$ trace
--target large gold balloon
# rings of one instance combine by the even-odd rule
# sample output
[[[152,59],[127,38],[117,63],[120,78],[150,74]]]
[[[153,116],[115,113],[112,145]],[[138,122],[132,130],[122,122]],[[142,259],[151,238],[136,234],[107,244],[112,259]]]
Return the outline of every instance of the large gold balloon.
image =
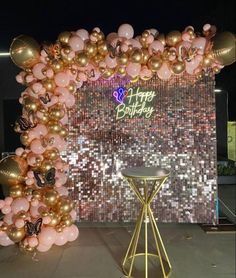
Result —
[[[48,129],[50,133],[59,133],[61,129],[61,126],[59,122],[58,121],[50,120],[48,123]]]
[[[61,216],[55,212],[51,212],[53,213],[49,213],[49,215],[51,219],[50,224],[49,222],[48,226],[53,226],[53,227],[59,224],[61,220]]]
[[[58,149],[56,148],[51,148],[53,149],[46,150],[43,155],[44,155],[45,158],[49,160],[55,160],[59,157],[60,153]]]
[[[96,44],[91,42],[87,42],[85,46],[85,51],[88,56],[89,58],[90,56],[90,58],[95,56],[97,52],[97,46]]]
[[[22,184],[17,184],[12,186],[11,185],[9,192],[10,197],[14,198],[21,197],[23,194],[23,188]]]
[[[51,119],[55,120],[59,120],[63,118],[65,114],[65,111],[62,105],[58,104],[57,105],[53,105],[55,106],[50,107],[49,111],[49,115]]]
[[[60,198],[57,204],[57,211],[62,214],[66,214],[70,212],[73,208],[74,204],[72,203],[74,202],[65,197],[60,197]]]
[[[25,160],[18,156],[8,156],[0,161],[0,183],[4,185],[14,185],[25,182],[25,177],[28,167],[26,160]]]
[[[25,236],[25,229],[23,228],[19,229],[14,226],[10,226],[8,229],[7,234],[10,239],[14,242],[20,242]]]
[[[85,67],[88,63],[88,56],[85,54],[87,53],[81,52],[79,53],[78,53],[75,59],[79,66],[81,67]]]
[[[229,65],[235,62],[236,60],[236,49],[235,44],[236,42],[234,34],[233,34],[229,32],[224,32],[217,34],[213,39],[213,46],[212,48],[213,56],[217,61],[223,65]]]
[[[131,59],[131,62],[136,63],[140,63],[142,62],[142,58],[143,54],[141,49],[135,48],[134,48],[131,53],[130,55]]]
[[[171,32],[167,34],[166,39],[166,41],[167,45],[171,46],[175,46],[177,43],[181,41],[182,37],[182,36],[181,32],[177,31],[171,31]]]
[[[47,79],[42,80],[42,84],[46,90],[47,91],[53,92],[56,86],[54,81],[52,80],[54,79],[50,79],[46,78]]]
[[[71,32],[67,31],[63,31],[65,32],[61,32],[58,37],[59,42],[61,42],[63,44],[68,44],[69,40],[71,36]]]
[[[172,65],[171,67],[171,71],[175,74],[181,74],[185,69],[185,63],[182,61],[175,61]]]
[[[118,55],[117,60],[118,64],[122,65],[126,65],[128,62],[129,61],[128,56],[126,53],[122,53]]]
[[[57,204],[59,196],[58,192],[56,190],[52,189],[47,189],[44,194],[43,199],[43,200],[46,205],[51,207]]]
[[[28,97],[24,99],[23,101],[24,109],[25,107],[26,111],[30,112],[34,111],[32,112],[36,112],[38,108],[39,104],[36,99],[35,99]]]
[[[107,43],[104,41],[100,41],[98,44],[98,51],[101,55],[106,56],[104,55],[108,54],[108,50]]]
[[[33,67],[38,61],[39,63],[40,55],[40,45],[32,38],[28,36],[24,35],[21,35],[16,38],[15,38],[11,44],[10,49],[10,56],[13,62],[19,67],[23,69],[27,69]]]
[[[73,223],[73,222],[72,218],[70,214],[66,214],[62,216],[61,221],[61,225],[68,227],[72,225]]]
[[[153,71],[154,72],[155,72],[160,69],[160,68],[162,64],[162,60],[161,58],[157,56],[155,56],[151,57],[148,61],[148,65],[149,69]]]

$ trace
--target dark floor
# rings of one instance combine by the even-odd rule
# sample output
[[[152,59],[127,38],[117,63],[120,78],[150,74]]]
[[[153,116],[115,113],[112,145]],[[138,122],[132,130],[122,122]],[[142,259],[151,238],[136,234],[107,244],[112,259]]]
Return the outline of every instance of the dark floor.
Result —
[[[38,253],[34,260],[31,255],[26,255],[20,252],[17,246],[4,247],[0,247],[0,277],[21,278],[44,278],[48,277],[59,278],[120,278],[124,277],[120,268],[120,263],[126,251],[130,238],[132,226],[128,225],[108,224],[79,224],[80,228],[80,236],[77,240],[62,247],[55,246],[46,253]],[[235,234],[206,234],[198,225],[192,224],[160,224],[159,226],[173,269],[170,278],[235,278]],[[160,277],[155,275],[156,278]]]

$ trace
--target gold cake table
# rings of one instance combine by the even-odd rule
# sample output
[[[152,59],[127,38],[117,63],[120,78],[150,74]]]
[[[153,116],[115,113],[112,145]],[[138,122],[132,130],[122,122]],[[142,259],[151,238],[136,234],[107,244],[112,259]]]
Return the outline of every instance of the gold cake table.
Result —
[[[170,173],[168,170],[157,167],[132,167],[134,168],[129,168],[122,171],[122,175],[126,178],[131,188],[142,205],[131,240],[122,264],[123,273],[128,277],[137,277],[134,273],[134,266],[136,258],[143,258],[143,263],[144,267],[142,277],[149,278],[149,264],[158,263],[159,269],[159,275],[158,272],[158,268],[151,271],[155,277],[168,277],[171,270],[171,265],[153,214],[150,205],[152,201],[168,177]],[[142,252],[137,252],[137,248],[139,244],[140,236],[143,224],[144,226],[144,246]],[[150,245],[149,238],[151,232],[155,243],[155,252],[150,253],[149,249]],[[151,229],[147,228],[151,225]]]

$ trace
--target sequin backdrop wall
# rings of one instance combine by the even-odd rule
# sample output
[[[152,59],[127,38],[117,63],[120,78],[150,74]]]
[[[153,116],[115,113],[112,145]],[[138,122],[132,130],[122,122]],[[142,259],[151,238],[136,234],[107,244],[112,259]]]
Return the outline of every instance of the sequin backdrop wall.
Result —
[[[152,166],[159,165],[172,171],[170,177],[153,203],[154,212],[160,222],[184,222],[213,223],[217,222],[216,203],[217,194],[216,169],[216,134],[215,111],[214,78],[209,76],[197,81],[191,76],[182,76],[173,78],[167,82],[154,78],[148,81],[143,81],[129,84],[128,80],[116,78],[109,81],[97,81],[86,85],[77,91],[77,107],[70,112],[69,129],[69,144],[66,156],[70,166],[70,179],[68,184],[71,195],[77,202],[78,220],[83,221],[94,221],[105,222],[128,221],[136,220],[139,209],[138,203],[134,194],[125,180],[121,177],[121,170],[127,167],[136,166]],[[153,101],[154,112],[150,119],[141,117],[117,119],[115,108],[117,104],[112,92],[121,85],[128,87],[139,88],[146,90],[155,90],[156,96]]]

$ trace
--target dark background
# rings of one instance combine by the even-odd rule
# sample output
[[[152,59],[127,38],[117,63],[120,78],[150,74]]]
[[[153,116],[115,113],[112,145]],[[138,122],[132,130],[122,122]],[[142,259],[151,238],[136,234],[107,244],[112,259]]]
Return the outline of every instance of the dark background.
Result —
[[[120,24],[125,23],[129,23],[134,27],[135,35],[140,34],[146,29],[151,28],[156,28],[161,33],[166,33],[172,30],[178,30],[182,31],[186,26],[190,25],[194,26],[195,31],[202,31],[202,26],[206,23],[214,24],[218,27],[218,32],[227,30],[236,33],[236,18],[235,13],[236,7],[235,0],[219,1],[179,1],[175,0],[159,1],[128,1],[100,1],[80,0],[74,1],[70,0],[62,1],[24,1],[16,1],[2,2],[0,6],[0,52],[8,52],[10,44],[13,38],[21,34],[26,34],[35,38],[38,42],[49,41],[55,41],[59,33],[66,30],[72,31],[80,28],[84,28],[90,31],[97,26],[106,34],[117,30]],[[4,151],[13,151],[19,144],[19,135],[13,132],[13,124],[20,112],[21,108],[17,101],[24,88],[15,82],[15,75],[20,71],[11,61],[9,57],[0,57],[0,153]],[[219,75],[216,75],[216,86],[224,89],[224,96],[218,99],[219,106],[218,111],[218,124],[221,128],[219,133],[222,138],[226,139],[226,120],[236,120],[236,84],[235,79],[236,67],[236,63],[224,68]],[[227,93],[228,91],[228,115],[227,112]]]

